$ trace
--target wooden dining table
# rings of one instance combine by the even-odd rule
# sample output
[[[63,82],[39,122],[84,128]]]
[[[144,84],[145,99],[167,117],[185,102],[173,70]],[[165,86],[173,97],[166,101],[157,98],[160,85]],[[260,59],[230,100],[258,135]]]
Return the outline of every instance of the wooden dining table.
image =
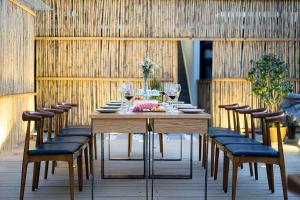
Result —
[[[104,174],[104,133],[145,133],[145,162],[144,169],[146,174],[144,178],[146,179],[146,195],[148,198],[148,179],[151,179],[152,185],[152,190],[151,195],[153,198],[153,179],[157,178],[154,174],[154,141],[154,133],[191,133],[189,134],[197,133],[203,137],[204,136],[203,150],[203,155],[207,155],[207,142],[208,122],[212,115],[203,112],[199,113],[192,113],[187,114],[177,110],[173,112],[125,112],[119,111],[115,113],[101,113],[96,111],[90,115],[92,131],[92,138],[97,134],[101,134],[101,178],[105,177]],[[93,194],[94,174],[94,170],[92,170],[92,192]],[[206,163],[206,160],[202,161]]]

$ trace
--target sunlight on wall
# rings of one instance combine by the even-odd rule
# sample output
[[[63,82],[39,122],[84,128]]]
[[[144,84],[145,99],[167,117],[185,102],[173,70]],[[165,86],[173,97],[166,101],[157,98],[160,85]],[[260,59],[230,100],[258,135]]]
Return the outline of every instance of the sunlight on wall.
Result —
[[[31,95],[21,95],[19,96],[14,96],[0,97],[0,150],[10,150],[16,147],[17,144],[23,142],[26,128],[26,123],[22,121],[22,112],[26,110],[34,110],[34,97]]]

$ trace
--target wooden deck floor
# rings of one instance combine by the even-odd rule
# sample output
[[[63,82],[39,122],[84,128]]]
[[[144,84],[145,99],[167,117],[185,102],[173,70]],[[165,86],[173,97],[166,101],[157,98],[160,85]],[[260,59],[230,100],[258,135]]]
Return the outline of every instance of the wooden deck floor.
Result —
[[[187,180],[155,180],[154,185],[155,200],[199,200],[204,199],[204,176],[205,172],[197,160],[198,156],[198,141],[194,140],[194,146],[193,179]],[[100,175],[100,162],[98,158],[95,164],[96,175],[95,192],[95,199],[108,200],[134,200],[145,199],[145,180],[101,180]],[[272,195],[268,189],[265,168],[260,164],[259,171],[259,180],[255,182],[254,178],[249,176],[249,171],[246,165],[238,174],[238,186],[237,199],[251,199],[255,200],[270,199],[283,199],[282,196],[281,182],[278,167],[274,167],[275,175],[275,193]],[[29,166],[25,195],[25,199],[31,199],[56,200],[69,198],[68,187],[68,175],[66,165],[60,163],[57,169],[55,175],[50,175],[48,180],[44,180],[41,175],[39,190],[31,192],[32,164]],[[18,147],[13,153],[2,153],[0,156],[0,199],[19,199],[19,194],[20,175],[22,155],[22,147]],[[157,163],[155,170],[161,173],[182,173],[187,172],[188,166],[188,151],[189,142],[186,138],[183,143],[183,152],[184,158],[182,162],[163,162]],[[130,173],[142,173],[142,162],[127,162],[115,161],[107,163],[107,172]],[[300,157],[299,148],[293,146],[285,145],[287,174],[296,173],[300,173]],[[219,173],[219,177],[216,182],[210,177],[208,183],[208,199],[230,199],[231,186],[227,195],[222,192],[222,166],[220,166]],[[123,137],[112,142],[113,156],[126,156],[127,152],[126,148],[127,142]],[[166,157],[177,157],[179,144],[178,139],[170,139],[164,143],[169,145],[165,148]],[[91,182],[84,179],[84,185],[83,192],[76,191],[76,199],[91,199]],[[133,156],[138,156],[141,145],[139,141],[134,142]],[[300,199],[300,197],[289,192],[289,199]],[[222,155],[219,162],[222,163]],[[97,145],[100,146],[100,140]],[[228,184],[231,185],[231,179]]]

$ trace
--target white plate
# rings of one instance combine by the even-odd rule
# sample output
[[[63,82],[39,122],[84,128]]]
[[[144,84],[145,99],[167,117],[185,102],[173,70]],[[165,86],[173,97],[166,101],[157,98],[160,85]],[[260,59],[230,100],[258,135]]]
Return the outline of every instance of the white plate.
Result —
[[[121,101],[116,100],[112,100],[111,103],[117,103],[121,104]]]
[[[183,105],[176,105],[175,107],[179,109],[197,109],[197,106],[189,105],[181,104]]]
[[[101,113],[114,113],[119,111],[119,109],[104,109],[100,108],[95,110]]]
[[[107,105],[112,106],[121,106],[121,103],[115,102],[110,102],[112,103],[107,103]]]
[[[179,110],[182,111],[184,113],[200,113],[204,112],[204,109],[183,109]]]
[[[114,106],[107,105],[101,106],[102,109],[119,109],[120,107],[121,106],[117,106],[113,105]]]

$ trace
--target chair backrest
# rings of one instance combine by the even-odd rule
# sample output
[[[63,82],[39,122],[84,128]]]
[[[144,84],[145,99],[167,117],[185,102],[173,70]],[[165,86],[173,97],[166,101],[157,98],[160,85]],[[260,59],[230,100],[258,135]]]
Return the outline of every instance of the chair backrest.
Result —
[[[227,110],[227,115],[228,125],[228,129],[231,130],[231,123],[230,114],[230,110]],[[220,105],[217,107],[224,109],[227,107],[238,106],[240,105],[236,103],[233,104],[221,105]]]
[[[60,128],[62,125],[62,119],[64,112],[64,110],[62,109],[47,108],[43,108],[38,111],[45,111],[50,112],[54,114],[54,119],[53,121],[51,117],[49,120],[48,127],[48,136],[47,138],[49,142],[51,140],[52,132],[52,127],[54,127],[54,138],[56,138],[60,129]]]
[[[251,118],[251,114],[257,112],[267,112],[267,108],[258,108],[254,109],[249,107],[248,108],[242,109],[237,109],[236,111],[239,118],[239,114],[242,114],[244,116],[244,120],[245,132],[246,137],[249,137],[250,129],[248,128],[251,127],[251,138],[254,139],[256,138],[255,129],[255,125],[253,129],[252,128],[252,121],[250,126],[249,127],[248,117],[249,115]]]
[[[64,110],[65,115],[64,122],[64,127],[67,128],[68,126],[68,114],[69,110],[73,107],[70,105],[62,105],[59,104],[55,105],[51,105],[51,108]],[[60,128],[62,128],[62,123],[61,126]],[[64,121],[60,122],[63,123],[63,122]]]
[[[239,133],[240,131],[240,126],[238,122],[237,116],[235,110],[239,109],[243,109],[249,107],[248,105],[244,106],[234,105],[236,106],[226,106],[225,109],[228,112],[232,111],[233,125],[234,125],[233,129],[234,127],[234,132],[235,132]]]
[[[53,113],[45,112],[23,111],[22,117],[23,121],[27,121],[27,126],[25,138],[24,151],[24,156],[25,156],[29,155],[27,154],[30,146],[30,136],[31,122],[36,122],[37,126],[37,130],[36,143],[35,145],[37,146],[42,143],[43,143],[43,133],[44,119],[46,118],[50,118],[54,117]]]
[[[277,132],[277,136],[278,150],[279,156],[282,157],[284,156],[282,142],[281,133],[281,129],[280,124],[286,122],[286,118],[285,114],[282,114],[277,116],[267,117],[265,118],[267,133],[270,137],[270,132],[271,124],[275,124]]]
[[[251,119],[253,127],[251,128],[253,129],[255,128],[254,119],[260,119],[261,124],[261,128],[263,137],[263,144],[270,146],[271,146],[270,134],[267,132],[267,128],[265,120],[268,116],[269,117],[279,116],[283,114],[283,112],[256,112],[251,114]]]

